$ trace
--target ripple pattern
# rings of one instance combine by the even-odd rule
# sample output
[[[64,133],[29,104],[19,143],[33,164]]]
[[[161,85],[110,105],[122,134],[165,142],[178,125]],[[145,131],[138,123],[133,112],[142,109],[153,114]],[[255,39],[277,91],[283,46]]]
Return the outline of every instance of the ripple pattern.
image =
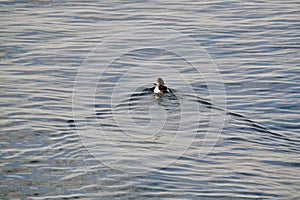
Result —
[[[184,1],[102,2],[90,0],[84,1],[73,0],[69,1],[27,1],[3,0],[0,4],[1,15],[0,70],[0,119],[0,198],[61,199],[61,198],[122,199],[161,198],[168,199],[299,199],[300,179],[299,173],[300,161],[299,157],[300,135],[299,115],[300,111],[300,42],[300,23],[299,2],[294,0],[280,1],[243,1],[239,0],[225,1]],[[87,124],[89,117],[78,122],[73,116],[72,99],[74,82],[79,69],[83,61],[98,44],[120,31],[143,26],[175,30],[193,39],[207,51],[219,68],[225,87],[227,100],[226,119],[222,133],[212,151],[206,157],[199,157],[199,149],[207,142],[206,137],[210,115],[214,110],[216,115],[223,110],[213,104],[205,79],[197,74],[187,63],[175,56],[165,52],[138,50],[129,53],[114,62],[114,70],[106,73],[105,78],[96,90],[96,103],[85,105],[94,109],[97,121],[108,133],[119,134],[114,125],[109,101],[102,92],[112,89],[117,78],[122,75],[126,67],[141,66],[145,67],[145,72],[131,78],[148,77],[140,88],[150,88],[150,78],[168,74],[170,65],[189,81],[196,94],[190,96],[175,86],[183,78],[170,75],[168,84],[176,90],[180,101],[196,102],[199,108],[200,118],[198,122],[196,138],[186,151],[171,164],[153,172],[141,174],[128,173],[117,170],[102,163],[92,155],[82,142],[79,131],[88,129],[92,124]],[[138,127],[151,124],[151,114],[144,105],[157,105],[157,99],[143,90],[136,90],[130,98],[124,98],[117,108],[122,112],[130,99],[130,113]],[[118,141],[122,145],[126,144],[130,147],[155,148],[168,141],[167,139],[156,142]],[[171,136],[172,129],[178,125],[174,122],[177,116],[175,111],[166,128]],[[159,72],[151,74],[150,62]],[[191,55],[190,59],[198,60],[200,55]],[[113,52],[108,49],[105,56],[109,56]],[[143,137],[153,136],[145,131]],[[142,64],[145,59],[149,61],[147,66]],[[99,62],[99,70],[105,67]],[[127,126],[127,130],[131,131],[133,126]],[[117,93],[125,96],[130,93]]]

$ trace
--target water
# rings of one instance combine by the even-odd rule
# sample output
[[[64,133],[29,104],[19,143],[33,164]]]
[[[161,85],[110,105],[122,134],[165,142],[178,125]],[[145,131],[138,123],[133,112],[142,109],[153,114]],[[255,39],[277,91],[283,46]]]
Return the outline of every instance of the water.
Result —
[[[114,198],[231,199],[298,199],[300,187],[299,127],[300,61],[300,26],[299,1],[260,1],[246,2],[242,1],[160,2],[111,2],[103,3],[95,1],[36,1],[32,2],[10,1],[1,1],[0,77],[1,139],[0,197],[41,199],[52,198],[79,198],[110,199]],[[175,93],[158,97],[152,94],[150,89],[158,76],[162,77]]]

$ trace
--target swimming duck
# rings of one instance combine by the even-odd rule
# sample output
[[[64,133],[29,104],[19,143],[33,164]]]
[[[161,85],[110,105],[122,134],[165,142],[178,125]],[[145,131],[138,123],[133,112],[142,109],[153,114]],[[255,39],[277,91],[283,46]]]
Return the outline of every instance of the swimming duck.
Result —
[[[167,89],[167,85],[166,87],[162,78],[158,78],[156,82],[156,83],[153,84],[157,86],[154,88],[154,93],[159,94],[165,93],[169,93],[170,92],[168,88]]]

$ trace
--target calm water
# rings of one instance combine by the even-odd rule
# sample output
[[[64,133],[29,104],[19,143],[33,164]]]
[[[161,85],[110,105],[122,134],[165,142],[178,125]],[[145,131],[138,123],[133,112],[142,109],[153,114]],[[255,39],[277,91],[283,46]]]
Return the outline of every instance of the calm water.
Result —
[[[300,119],[300,4],[297,0],[279,1],[238,1],[164,2],[148,1],[137,3],[132,2],[64,1],[9,1],[0,1],[1,21],[0,54],[1,122],[0,198],[28,198],[37,199],[60,198],[125,199],[129,198],[212,199],[300,199]],[[172,90],[171,94],[158,97],[152,94],[153,83],[160,75]]]

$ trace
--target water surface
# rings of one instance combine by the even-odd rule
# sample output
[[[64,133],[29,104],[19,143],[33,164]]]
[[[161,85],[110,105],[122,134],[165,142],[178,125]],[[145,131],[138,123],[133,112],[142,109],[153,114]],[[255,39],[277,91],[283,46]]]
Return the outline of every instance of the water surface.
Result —
[[[299,167],[300,163],[299,153],[300,137],[299,115],[300,73],[300,18],[298,1],[260,1],[246,2],[242,1],[160,2],[118,2],[74,1],[1,1],[1,14],[0,65],[1,153],[0,198],[31,198],[36,199],[59,198],[164,198],[191,199],[195,198],[210,199],[298,199],[300,187]],[[185,59],[173,53],[159,49],[143,48],[121,54],[119,58],[113,61],[102,78],[97,81],[94,102],[87,101],[80,110],[72,110],[73,89],[77,74],[90,52],[102,42],[123,31],[142,27],[177,31],[192,39],[207,51],[218,68],[226,91],[226,108],[221,108],[213,103],[204,74],[199,74],[188,61],[202,62],[202,69],[208,69],[213,64],[205,54],[191,54]],[[94,138],[104,133],[119,146],[136,156],[126,160],[121,153],[118,161],[111,165],[107,162],[118,151],[102,139],[91,143],[83,142],[82,133],[97,126],[98,130],[92,134]],[[174,95],[157,98],[149,90],[158,76],[162,76],[167,84],[175,91]],[[225,122],[220,137],[217,130],[212,129],[213,135],[206,135],[212,115],[223,116],[225,111]],[[218,138],[211,152],[205,156],[198,155],[206,141],[213,141]],[[176,133],[186,141],[193,141],[188,146],[182,145],[179,141],[168,147]],[[105,50],[98,59],[110,57],[118,48]],[[97,70],[88,72],[96,74],[108,67],[99,61]],[[158,155],[153,162],[143,156],[150,151]],[[144,169],[143,173],[131,173],[117,166],[128,167],[135,172]],[[181,130],[179,122],[183,120],[181,113],[192,116],[185,119]],[[94,110],[93,114],[86,117],[85,109]],[[158,36],[172,41],[169,34]],[[188,147],[179,153],[173,153],[181,147]],[[96,156],[93,152],[93,147],[100,150]],[[74,113],[82,114],[82,118],[74,117]],[[116,91],[112,102],[112,90]],[[141,41],[132,36],[132,41]],[[124,84],[116,87],[120,80]],[[148,41],[156,39],[149,36]],[[131,68],[131,73],[125,73]]]

